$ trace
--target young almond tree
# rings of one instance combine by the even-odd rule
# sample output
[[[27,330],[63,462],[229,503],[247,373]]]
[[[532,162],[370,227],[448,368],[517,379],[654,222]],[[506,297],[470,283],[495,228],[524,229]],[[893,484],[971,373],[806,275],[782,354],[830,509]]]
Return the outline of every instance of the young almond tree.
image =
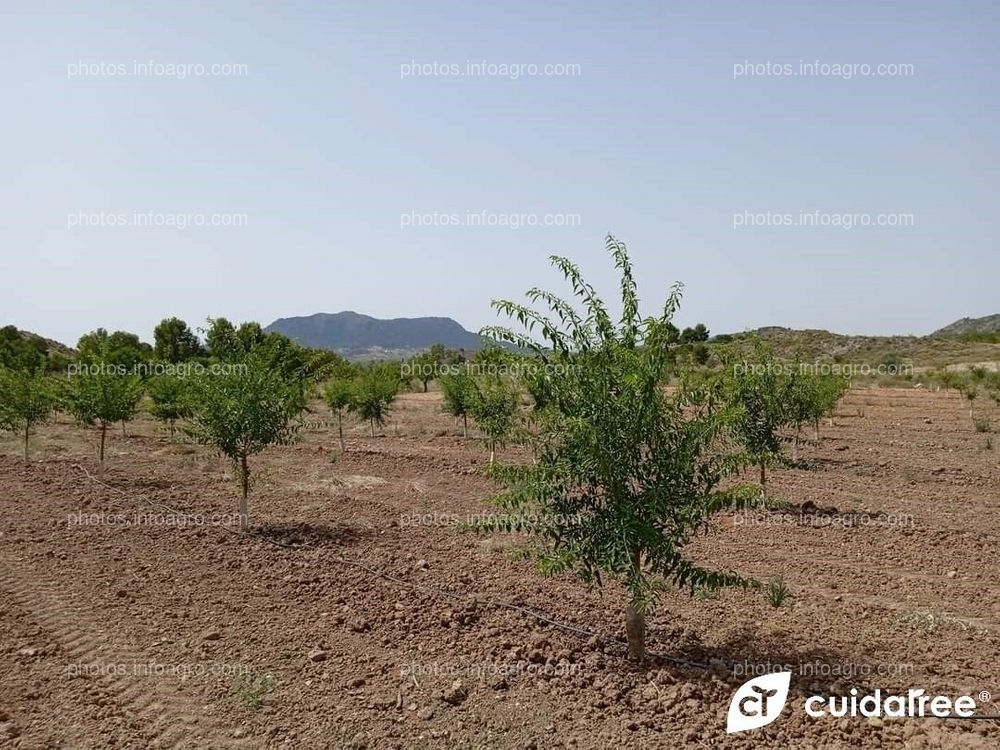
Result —
[[[782,463],[783,459],[779,429],[789,423],[788,405],[790,400],[789,387],[791,380],[785,364],[778,361],[769,348],[760,341],[755,341],[750,359],[731,364],[725,382],[726,397],[733,408],[731,412],[731,425],[734,437],[745,449],[746,458],[760,469],[760,491],[766,497],[767,487],[766,466]]]
[[[340,445],[342,453],[346,452],[346,445],[343,430],[343,412],[350,407],[354,394],[354,385],[352,381],[341,378],[334,378],[328,382],[324,392],[325,400],[332,413],[336,415],[338,422],[338,432]]]
[[[946,392],[950,390],[959,390],[962,384],[963,380],[960,374],[954,371],[945,369],[937,371],[936,378],[941,386]]]
[[[371,437],[375,437],[375,426],[383,426],[401,385],[398,377],[386,367],[373,367],[358,378],[352,390],[352,397],[348,408],[370,424]]]
[[[44,373],[43,368],[31,369],[9,369],[0,367],[0,429],[16,432],[23,436],[25,462],[29,460],[29,442],[31,431],[34,426],[47,420],[56,408],[57,399],[51,383]]]
[[[298,418],[303,408],[301,383],[284,378],[265,357],[251,350],[249,354],[242,355],[228,362],[224,373],[207,373],[192,380],[193,414],[189,434],[201,443],[214,446],[233,463],[242,488],[239,503],[240,528],[245,530],[249,525],[248,497],[250,488],[250,469],[248,459],[270,446],[289,444],[295,437],[299,427]]]
[[[566,258],[552,256],[552,263],[567,279],[583,311],[550,292],[534,288],[526,294],[532,302],[542,301],[552,312],[547,314],[509,300],[494,301],[493,308],[521,324],[525,332],[497,326],[484,329],[483,334],[533,351],[546,371],[548,402],[539,415],[537,429],[528,439],[536,442],[536,463],[493,467],[493,474],[505,488],[496,501],[505,509],[545,518],[572,519],[572,523],[543,523],[533,529],[551,543],[540,561],[544,572],[574,571],[588,584],[601,585],[606,575],[622,581],[626,590],[625,623],[630,656],[641,663],[645,657],[645,619],[665,582],[684,588],[753,584],[735,573],[704,568],[685,555],[684,547],[718,510],[747,506],[755,497],[740,486],[721,491],[719,482],[734,471],[735,462],[721,446],[725,421],[706,410],[702,395],[685,389],[670,394],[662,387],[670,362],[671,319],[680,302],[680,285],[675,286],[657,317],[641,317],[632,268],[624,244],[608,236],[607,247],[621,276],[622,317],[617,323],[575,265]]]
[[[438,356],[432,350],[418,355],[411,359],[409,363],[409,369],[420,382],[424,393],[428,393],[428,386],[429,382],[437,377],[437,369],[439,365]]]
[[[497,448],[502,448],[515,427],[519,403],[519,396],[517,390],[500,377],[487,376],[480,382],[474,382],[468,407],[468,411],[479,428],[485,434],[487,445],[490,451],[489,464],[494,465]]]
[[[116,367],[105,362],[94,362],[85,366],[84,371],[71,376],[67,382],[66,405],[79,422],[89,426],[97,424],[100,428],[99,467],[99,477],[104,475],[106,437],[108,428],[119,422],[123,425],[134,417],[143,392],[142,380],[136,375],[122,374]]]
[[[463,418],[463,437],[468,439],[468,417],[475,392],[475,384],[473,378],[464,369],[458,372],[450,373],[441,376],[439,381],[444,401],[444,410],[456,418]]]
[[[785,391],[785,413],[787,422],[795,429],[792,438],[792,461],[797,463],[799,456],[799,449],[802,427],[810,422],[816,417],[819,401],[819,380],[814,374],[807,372],[801,363],[794,363],[788,372],[788,378]]]
[[[827,417],[831,426],[833,425],[833,414],[840,401],[849,388],[850,382],[845,376],[835,374],[818,375],[816,386],[817,391],[816,395],[815,410],[813,416],[814,438],[817,442],[820,438],[819,425],[822,418]]]
[[[987,386],[989,397],[994,403],[996,405],[1000,406],[1000,372],[989,373],[987,377]]]
[[[184,378],[173,375],[160,375],[149,380],[147,387],[152,403],[149,411],[153,417],[165,423],[168,427],[171,440],[174,436],[176,424],[178,420],[189,418],[192,414],[191,391],[187,382]]]
[[[552,396],[549,390],[549,382],[543,365],[531,358],[524,358],[520,365],[521,379],[528,394],[531,398],[533,411],[540,412],[550,403]]]
[[[968,401],[970,418],[974,423],[975,419],[974,403],[978,396],[978,385],[974,380],[970,379],[960,387],[960,391],[963,397]]]

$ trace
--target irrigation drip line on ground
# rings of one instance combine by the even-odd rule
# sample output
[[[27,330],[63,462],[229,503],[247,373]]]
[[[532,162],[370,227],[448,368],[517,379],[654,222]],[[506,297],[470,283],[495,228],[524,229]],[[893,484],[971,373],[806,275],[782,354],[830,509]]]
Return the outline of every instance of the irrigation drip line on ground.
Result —
[[[374,577],[398,584],[411,589],[424,591],[453,600],[464,601],[474,598],[486,606],[518,612],[536,620],[573,634],[590,638],[596,638],[602,643],[611,645],[622,652],[626,648],[614,637],[561,621],[550,615],[530,608],[488,597],[479,593],[459,594],[439,587],[423,584],[394,576],[365,563],[338,555],[332,555],[329,559],[333,562],[365,571]],[[91,474],[81,464],[73,464],[91,481],[123,496],[141,500],[150,506],[178,516],[183,516],[188,514],[151,499],[141,493],[132,493],[107,483]],[[256,533],[219,526],[223,531],[242,537],[248,537],[283,549],[298,550],[304,548],[319,549],[310,543],[294,545],[281,542]],[[647,650],[646,657],[680,666],[701,670],[708,670],[712,668],[709,664],[682,659]]]

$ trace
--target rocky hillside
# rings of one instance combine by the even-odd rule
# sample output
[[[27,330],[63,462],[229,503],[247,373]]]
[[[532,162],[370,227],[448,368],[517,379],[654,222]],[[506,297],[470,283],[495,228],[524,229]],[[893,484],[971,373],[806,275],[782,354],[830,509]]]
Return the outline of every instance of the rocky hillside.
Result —
[[[950,336],[954,337],[972,334],[983,334],[1000,333],[1000,314],[996,314],[977,318],[962,318],[934,332],[931,336]]]

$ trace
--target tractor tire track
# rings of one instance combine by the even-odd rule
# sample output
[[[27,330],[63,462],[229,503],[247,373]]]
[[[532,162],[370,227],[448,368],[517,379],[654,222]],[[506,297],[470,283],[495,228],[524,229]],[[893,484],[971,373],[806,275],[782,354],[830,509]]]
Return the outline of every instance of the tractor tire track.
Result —
[[[12,596],[19,607],[54,638],[59,645],[68,672],[72,663],[95,672],[94,681],[123,711],[131,726],[136,727],[136,736],[127,746],[182,750],[188,748],[256,748],[252,741],[233,737],[233,728],[224,726],[205,710],[205,701],[182,690],[179,679],[172,675],[151,675],[121,674],[115,665],[155,663],[155,659],[125,642],[115,627],[100,627],[99,621],[75,600],[70,586],[61,581],[43,578],[26,563],[11,556],[0,554],[0,586]]]

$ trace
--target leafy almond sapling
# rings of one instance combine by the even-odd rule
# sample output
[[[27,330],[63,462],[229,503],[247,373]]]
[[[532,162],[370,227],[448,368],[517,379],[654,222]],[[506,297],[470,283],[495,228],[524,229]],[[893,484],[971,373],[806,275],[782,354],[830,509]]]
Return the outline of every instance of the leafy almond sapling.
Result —
[[[473,378],[464,369],[460,371],[442,375],[439,380],[444,402],[444,409],[452,416],[463,419],[463,437],[468,439],[468,418],[473,398],[475,394],[475,386]]]
[[[547,371],[547,405],[539,412],[536,430],[526,438],[536,444],[536,463],[493,467],[492,473],[505,489],[495,500],[503,509],[529,517],[573,519],[572,523],[542,523],[532,530],[550,542],[540,561],[543,572],[573,571],[588,584],[601,585],[606,575],[622,581],[626,590],[625,623],[629,654],[638,662],[645,660],[645,621],[666,582],[692,591],[729,585],[751,586],[753,582],[732,572],[706,569],[685,555],[684,547],[716,511],[749,506],[757,496],[740,485],[720,490],[720,481],[734,472],[738,461],[724,449],[725,409],[709,409],[704,392],[684,387],[672,393],[663,388],[672,358],[669,344],[677,336],[671,320],[680,302],[680,286],[676,284],[657,317],[642,317],[630,262],[624,244],[608,236],[607,247],[620,274],[622,317],[615,323],[603,302],[569,259],[553,256],[552,263],[567,279],[582,311],[550,292],[533,288],[527,295],[532,302],[545,302],[549,315],[507,299],[493,302],[494,309],[521,324],[525,332],[498,326],[486,327],[482,334],[532,351]]]
[[[993,401],[995,407],[1000,405],[1000,372],[995,373],[990,373],[987,377],[986,385],[989,398]]]
[[[794,428],[792,439],[792,461],[797,463],[799,456],[799,448],[802,426],[812,420],[815,410],[817,392],[815,379],[799,365],[795,365],[788,375],[789,380],[786,390],[786,401],[785,405],[787,422]]]
[[[428,386],[429,382],[437,377],[437,368],[439,364],[438,356],[434,351],[429,351],[418,355],[409,361],[409,371],[421,382],[424,394],[428,392]]]
[[[88,365],[83,372],[72,376],[68,381],[65,401],[69,411],[83,424],[100,426],[99,476],[104,476],[106,436],[108,428],[119,421],[123,425],[134,417],[143,392],[143,383],[137,375],[121,375],[118,371],[102,362]]]
[[[792,439],[792,461],[798,461],[801,432],[804,425],[812,423],[815,429],[815,436],[818,441],[818,424],[823,415],[832,410],[841,397],[846,380],[837,376],[810,372],[806,363],[795,363],[788,372],[784,393],[785,408],[787,422],[796,429]]]
[[[975,419],[974,403],[978,396],[978,386],[976,382],[971,379],[960,387],[960,391],[969,404],[969,410],[970,418],[974,423]]]
[[[514,430],[519,403],[519,395],[513,385],[499,377],[488,376],[479,382],[474,382],[468,411],[481,431],[485,434],[487,445],[490,451],[489,464],[494,465],[497,449],[503,446]]]
[[[521,380],[532,402],[532,412],[539,412],[545,409],[552,399],[546,369],[542,364],[530,358],[525,358],[521,365]]]
[[[149,379],[147,388],[151,401],[150,414],[168,426],[170,436],[173,440],[177,421],[189,418],[192,414],[191,390],[186,380],[176,375],[162,375]]]
[[[239,523],[241,530],[249,527],[248,497],[250,489],[250,468],[248,459],[271,445],[284,445],[293,441],[299,429],[298,418],[302,411],[302,384],[285,378],[273,368],[267,358],[252,350],[232,360],[225,374],[203,374],[192,381],[194,411],[188,433],[201,443],[214,446],[233,463],[240,482]]]
[[[823,374],[818,376],[816,384],[817,391],[816,396],[816,412],[813,417],[814,431],[814,439],[819,442],[820,436],[819,427],[821,418],[828,417],[829,425],[833,427],[833,416],[837,406],[849,388],[850,382],[846,377],[836,374]]]
[[[388,368],[376,366],[361,375],[354,384],[349,410],[355,412],[360,418],[369,421],[371,437],[375,437],[375,427],[384,425],[392,404],[399,391],[401,384],[398,375]]]
[[[29,461],[29,441],[32,428],[48,419],[56,408],[57,400],[51,381],[44,374],[44,369],[40,366],[32,369],[9,369],[0,367],[0,429],[12,431],[23,436],[24,460]]]
[[[325,400],[331,411],[337,417],[339,442],[342,453],[346,452],[346,445],[343,430],[343,412],[350,407],[354,393],[354,386],[351,380],[335,378],[328,382],[324,391]]]
[[[760,341],[754,341],[751,360],[732,363],[725,381],[726,398],[733,407],[731,414],[731,427],[733,435],[744,448],[749,461],[760,468],[760,493],[766,497],[767,491],[766,467],[782,462],[781,440],[778,430],[789,422],[787,407],[790,381],[785,365],[777,360],[770,349]]]

